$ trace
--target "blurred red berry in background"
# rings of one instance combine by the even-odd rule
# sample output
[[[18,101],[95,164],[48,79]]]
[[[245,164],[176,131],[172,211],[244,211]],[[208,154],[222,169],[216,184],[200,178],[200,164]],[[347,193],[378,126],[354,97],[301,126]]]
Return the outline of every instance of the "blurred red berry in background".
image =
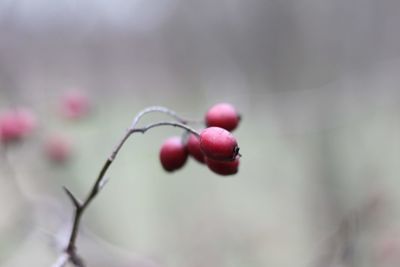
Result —
[[[63,95],[61,99],[61,111],[62,115],[69,119],[78,119],[84,117],[89,112],[90,106],[89,100],[87,95],[80,91],[76,90],[71,90]]]
[[[18,109],[8,110],[4,112],[0,115],[0,138],[3,143],[18,141],[30,134],[37,126],[37,121],[35,116],[32,111],[26,108],[16,108]]]
[[[51,136],[49,136],[45,142],[45,152],[47,157],[52,161],[57,163],[61,163],[65,162],[71,157],[72,147],[71,140],[68,138],[64,136],[58,134],[54,134]]]

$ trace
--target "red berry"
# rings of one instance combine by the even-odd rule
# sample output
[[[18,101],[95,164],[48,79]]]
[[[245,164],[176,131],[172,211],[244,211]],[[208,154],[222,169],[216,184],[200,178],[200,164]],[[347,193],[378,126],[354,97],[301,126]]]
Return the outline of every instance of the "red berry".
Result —
[[[238,125],[240,120],[240,116],[236,110],[231,104],[225,103],[219,103],[210,108],[206,114],[205,119],[205,120],[207,127],[209,127],[214,126],[223,128],[229,131],[231,131],[235,129]]]
[[[205,161],[203,153],[201,150],[200,145],[199,137],[195,136],[194,134],[190,134],[187,141],[187,148],[190,155],[199,162],[202,163],[206,162]]]
[[[46,141],[45,146],[45,151],[48,158],[52,161],[58,163],[62,163],[66,161],[70,158],[72,150],[71,143],[71,141],[67,138],[63,136],[59,135],[54,135],[49,137]]]
[[[235,160],[231,161],[218,161],[208,158],[206,158],[206,163],[209,169],[218,174],[223,175],[232,175],[237,173],[238,172],[239,162],[239,157],[236,157]]]
[[[166,171],[171,172],[180,168],[184,165],[187,159],[188,155],[187,150],[180,137],[171,137],[165,141],[162,145],[159,156],[162,166]]]
[[[78,119],[82,117],[88,113],[89,109],[89,101],[87,96],[83,93],[79,91],[69,91],[62,97],[61,102],[61,111],[64,116],[70,119]]]
[[[222,128],[216,127],[210,127],[203,130],[200,135],[200,146],[202,151],[206,157],[216,160],[225,161],[233,161],[236,157],[238,155],[239,149],[237,142],[235,138],[231,133],[226,130]]]
[[[8,111],[0,115],[0,139],[4,142],[17,141],[29,134],[30,134],[32,130],[36,127],[36,119],[32,112],[26,109],[20,108],[19,109]]]

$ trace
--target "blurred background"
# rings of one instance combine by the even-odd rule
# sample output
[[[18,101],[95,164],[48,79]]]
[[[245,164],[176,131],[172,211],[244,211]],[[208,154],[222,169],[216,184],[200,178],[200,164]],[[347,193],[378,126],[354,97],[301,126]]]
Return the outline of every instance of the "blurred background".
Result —
[[[51,266],[63,247],[74,211],[61,186],[66,186],[83,198],[88,191],[103,163],[137,112],[149,105],[162,105],[172,108],[185,117],[202,119],[208,108],[217,102],[230,102],[241,112],[243,119],[235,133],[242,151],[240,172],[226,179],[213,173],[191,158],[184,168],[171,174],[163,171],[158,159],[159,148],[165,138],[181,134],[181,130],[165,128],[134,136],[127,142],[108,174],[111,180],[85,213],[77,246],[89,266],[255,267],[399,266],[400,262],[400,87],[400,2],[393,0],[370,1],[354,0],[271,0],[259,1],[107,0],[87,1],[65,0],[1,0],[0,5],[0,107],[3,113],[23,109],[33,127],[30,135],[10,144],[2,144],[0,182],[0,267]],[[145,122],[164,120],[163,115],[147,115]],[[63,107],[67,101],[77,112],[68,113]]]

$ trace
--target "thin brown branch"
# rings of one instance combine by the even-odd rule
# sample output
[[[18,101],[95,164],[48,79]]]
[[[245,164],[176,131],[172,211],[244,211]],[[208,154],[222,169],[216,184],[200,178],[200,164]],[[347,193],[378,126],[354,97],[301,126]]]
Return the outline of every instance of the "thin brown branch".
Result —
[[[163,113],[170,116],[180,123],[186,125],[190,123],[201,123],[204,121],[198,120],[191,120],[183,118],[177,114],[178,113],[168,108],[160,106],[151,106],[141,111],[136,115],[131,124],[125,135],[124,135],[111,154],[109,158],[112,162],[115,159],[116,155],[125,142],[129,137],[132,129],[136,129],[136,127],[141,118],[145,115],[149,113],[153,113],[158,112]]]
[[[148,113],[159,112],[166,114],[172,117],[178,122],[182,124],[196,123],[203,122],[201,121],[195,120],[191,120],[180,117],[176,112],[168,108],[160,106],[153,106],[145,109],[138,113],[137,115],[132,122],[130,129],[136,128],[137,123],[138,123],[142,116]]]
[[[161,126],[171,126],[181,128],[196,135],[197,136],[199,136],[199,134],[197,131],[190,127],[181,123],[173,122],[161,122],[157,123],[151,124],[141,128],[133,128],[129,131],[130,133],[131,134],[137,132],[144,133],[153,128],[155,128]]]
[[[131,126],[126,132],[107,159],[100,171],[92,187],[85,200],[81,203],[65,186],[64,189],[75,206],[75,211],[73,220],[73,224],[69,239],[68,244],[63,253],[52,267],[63,267],[69,261],[77,267],[84,267],[85,265],[76,252],[76,240],[78,235],[80,223],[83,214],[91,202],[97,195],[108,181],[105,177],[107,171],[116,157],[118,153],[126,141],[132,134],[137,132],[144,133],[153,128],[164,126],[171,126],[181,128],[198,136],[199,134],[192,128],[184,124],[186,121],[177,116],[175,112],[169,110],[161,107],[151,107],[153,108],[146,109],[139,113],[135,118]],[[153,111],[158,111],[166,113],[176,118],[180,122],[160,122],[148,125],[141,128],[135,128],[140,118],[145,114]]]

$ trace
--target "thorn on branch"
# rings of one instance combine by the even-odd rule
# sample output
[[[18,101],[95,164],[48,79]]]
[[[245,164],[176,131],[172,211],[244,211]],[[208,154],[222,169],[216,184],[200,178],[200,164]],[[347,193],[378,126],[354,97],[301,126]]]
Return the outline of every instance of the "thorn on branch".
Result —
[[[76,197],[74,195],[67,187],[63,186],[63,188],[66,193],[72,202],[74,206],[78,209],[82,206],[82,202]]]
[[[200,134],[195,130],[185,124],[189,121],[180,118],[174,111],[161,107],[151,107],[144,110],[137,115],[134,119],[131,126],[116,146],[109,157],[108,157],[87,196],[83,202],[76,197],[67,187],[62,187],[76,208],[73,220],[73,225],[71,230],[68,244],[64,251],[57,260],[53,267],[64,267],[68,262],[72,263],[75,267],[84,267],[86,266],[82,258],[76,254],[75,244],[79,230],[80,222],[82,215],[92,200],[96,197],[98,192],[102,190],[109,180],[109,177],[105,177],[105,175],[110,166],[113,162],[122,146],[123,146],[126,140],[134,133],[139,132],[144,133],[153,128],[161,126],[172,126],[181,128],[198,136]],[[148,125],[141,128],[136,128],[136,125],[143,115],[151,112],[163,112],[175,118],[178,122],[160,122]]]

